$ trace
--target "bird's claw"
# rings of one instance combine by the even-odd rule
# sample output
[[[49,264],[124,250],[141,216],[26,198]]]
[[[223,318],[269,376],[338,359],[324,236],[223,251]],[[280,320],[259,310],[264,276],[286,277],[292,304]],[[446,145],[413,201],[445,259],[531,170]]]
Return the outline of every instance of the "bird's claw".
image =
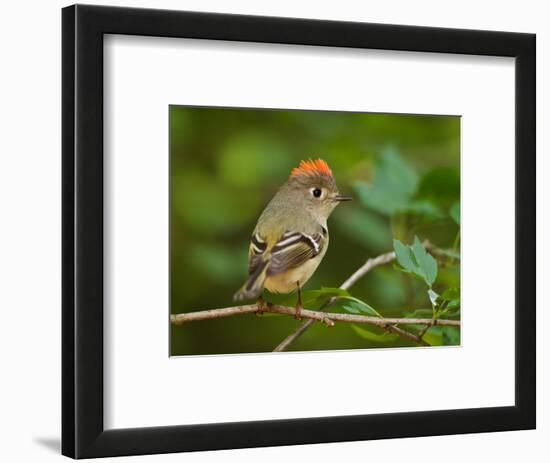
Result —
[[[300,304],[297,304],[295,309],[295,313],[294,318],[297,320],[301,320],[301,312],[303,308],[304,307]]]
[[[257,316],[261,316],[266,311],[266,307],[268,307],[273,304],[267,302],[267,304],[263,298],[264,297],[260,297],[257,302],[257,307],[256,312],[255,312]]]

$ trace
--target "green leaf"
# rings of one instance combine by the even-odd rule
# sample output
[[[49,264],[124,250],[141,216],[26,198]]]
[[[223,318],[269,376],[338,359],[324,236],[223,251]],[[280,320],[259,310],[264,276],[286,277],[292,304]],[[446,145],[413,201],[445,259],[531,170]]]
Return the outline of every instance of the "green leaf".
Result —
[[[457,252],[450,250],[440,250],[441,253],[446,256],[450,257],[454,259],[460,259],[461,257],[459,252]]]
[[[410,272],[414,272],[417,266],[414,261],[414,257],[412,253],[410,248],[402,243],[398,240],[394,239],[393,243],[397,261],[405,271]]]
[[[404,197],[411,197],[416,191],[418,183],[418,175],[403,158],[395,147],[389,146],[383,150],[377,164],[376,183],[377,186],[384,186],[385,189],[391,189]]]
[[[345,305],[344,309],[350,312],[355,314],[364,313],[368,315],[380,317],[380,314],[373,308],[369,305],[357,299],[351,302],[351,304]],[[348,299],[350,298],[345,298]]]
[[[342,297],[346,296],[350,296],[349,292],[346,290],[341,288],[325,287],[321,287],[320,292],[325,295],[337,296]]]
[[[397,212],[406,211],[418,185],[418,177],[416,173],[402,158],[396,148],[388,147],[381,152],[376,161],[374,177],[372,184],[358,183],[355,188],[358,196],[363,205],[371,209],[386,215],[391,215]]]
[[[459,318],[460,316],[460,307],[456,307],[452,308],[447,307],[444,311],[444,317],[447,318]]]
[[[449,211],[449,214],[453,220],[458,224],[456,225],[460,225],[460,205],[459,201],[456,201],[451,207]]]
[[[397,261],[405,271],[413,274],[419,277],[431,288],[437,277],[437,263],[433,257],[427,252],[417,236],[415,239],[413,245],[409,246],[405,245],[398,240],[394,238],[394,249]]]
[[[436,327],[438,326],[430,328],[424,335],[422,340],[426,341],[430,346],[440,346],[444,345],[442,333],[436,329],[440,327]]]
[[[399,336],[392,333],[384,332],[380,334],[375,333],[368,329],[357,326],[352,323],[351,327],[355,332],[357,334],[364,339],[367,340],[378,343],[386,343],[395,341]]]
[[[318,290],[311,290],[302,292],[302,303],[306,306],[314,303],[321,304],[334,297],[343,300],[350,301],[353,308],[369,315],[381,317],[381,316],[375,309],[365,302],[350,295],[348,291],[340,288],[331,288],[323,287]],[[346,310],[349,310],[345,307]]]
[[[413,252],[416,261],[427,284],[431,287],[435,281],[437,276],[437,262],[426,250],[416,235],[414,242],[411,248]]]
[[[450,301],[447,307],[450,309],[460,308],[460,301],[459,299],[455,299],[455,300]]]
[[[404,317],[407,318],[432,318],[433,314],[433,310],[431,309],[417,309],[412,312],[408,313],[404,313]]]
[[[347,311],[353,314],[360,314],[361,312],[361,310],[354,304],[350,304],[348,305],[344,305],[343,308]]]

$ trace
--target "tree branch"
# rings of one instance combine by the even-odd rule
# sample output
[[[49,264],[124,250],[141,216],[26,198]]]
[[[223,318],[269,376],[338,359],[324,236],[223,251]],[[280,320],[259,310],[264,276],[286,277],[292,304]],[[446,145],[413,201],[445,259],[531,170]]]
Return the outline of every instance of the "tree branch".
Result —
[[[454,326],[459,327],[461,321],[457,320],[422,318],[385,318],[370,316],[352,314],[336,313],[328,313],[305,309],[301,309],[300,316],[312,321],[322,322],[329,326],[334,326],[335,322],[339,322],[365,324],[381,327],[400,334],[398,331],[394,331],[395,325],[399,325]],[[171,323],[175,325],[181,325],[189,322],[221,318],[245,314],[266,312],[292,316],[296,314],[296,309],[292,307],[268,304],[261,307],[256,304],[254,304],[184,313],[171,315]],[[413,335],[406,333],[412,336],[407,338],[418,342],[420,339]]]
[[[395,252],[389,252],[373,258],[370,258],[345,281],[341,284],[340,288],[346,290],[348,289],[369,272],[379,266],[393,262],[395,259]],[[274,350],[274,352],[284,351],[294,342],[312,325],[314,321],[310,319],[305,321],[292,333],[283,340]],[[446,252],[438,248],[427,240],[422,243],[426,249],[435,256],[440,256],[447,255]],[[331,299],[320,308],[320,311],[326,311],[337,301],[335,297]],[[417,342],[421,343],[421,336]],[[401,336],[406,337],[402,333]],[[407,332],[408,334],[413,335]]]

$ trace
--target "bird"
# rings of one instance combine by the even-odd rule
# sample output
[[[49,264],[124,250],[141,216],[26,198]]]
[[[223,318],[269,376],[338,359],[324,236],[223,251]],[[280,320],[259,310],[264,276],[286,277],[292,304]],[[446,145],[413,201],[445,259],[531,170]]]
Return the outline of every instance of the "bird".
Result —
[[[301,161],[298,166],[292,169],[287,180],[279,189],[260,215],[250,239],[248,257],[248,278],[245,283],[234,295],[234,301],[257,299],[259,314],[264,307],[263,292],[265,287],[270,293],[288,294],[297,291],[297,301],[295,309],[295,318],[299,320],[302,308],[301,289],[314,273],[325,255],[329,242],[327,220],[337,205],[353,198],[340,194],[332,172],[327,163],[321,159]]]

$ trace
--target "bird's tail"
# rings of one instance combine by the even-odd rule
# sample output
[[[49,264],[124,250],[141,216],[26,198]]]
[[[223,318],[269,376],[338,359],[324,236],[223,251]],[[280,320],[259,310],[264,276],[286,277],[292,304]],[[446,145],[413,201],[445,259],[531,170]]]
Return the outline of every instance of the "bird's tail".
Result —
[[[262,294],[269,264],[269,259],[261,262],[252,274],[251,274],[246,282],[240,290],[236,292],[233,298],[236,301],[240,301],[252,299],[257,299]]]

